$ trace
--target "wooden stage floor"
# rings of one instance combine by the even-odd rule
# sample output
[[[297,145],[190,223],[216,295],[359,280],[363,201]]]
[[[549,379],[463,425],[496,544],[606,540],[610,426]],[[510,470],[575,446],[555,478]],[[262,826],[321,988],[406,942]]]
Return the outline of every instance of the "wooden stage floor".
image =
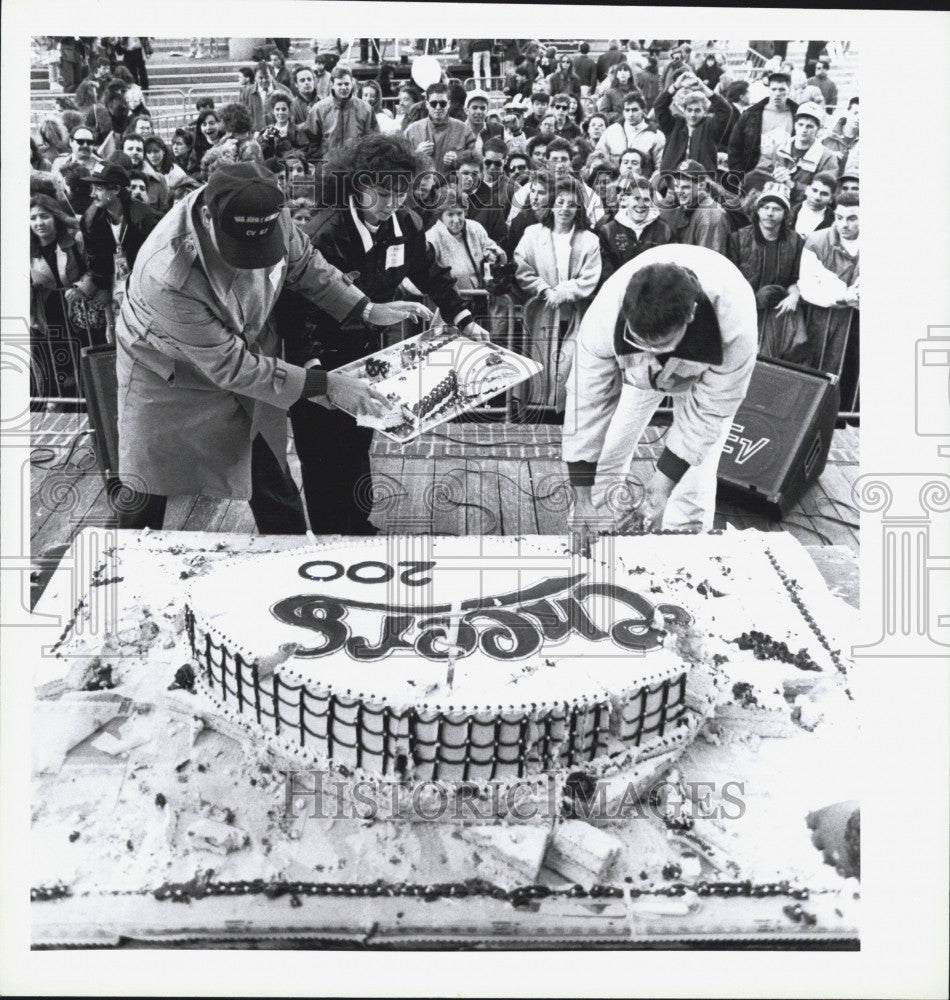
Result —
[[[374,476],[373,523],[388,533],[483,534],[563,534],[566,529],[566,473],[560,458],[560,428],[551,426],[450,422],[404,448],[377,437],[371,458]],[[58,556],[82,527],[115,525],[103,481],[95,463],[85,414],[34,413],[30,467],[30,552],[38,577]],[[842,596],[857,606],[858,527],[851,489],[858,474],[858,429],[849,426],[835,431],[826,469],[782,522],[745,504],[720,498],[715,526],[790,532],[811,551],[817,563],[831,566]],[[180,495],[169,500],[165,529],[256,533],[248,503]],[[645,481],[662,447],[663,427],[651,427],[651,441],[641,445],[630,474]],[[290,452],[291,468],[300,471],[295,454]]]

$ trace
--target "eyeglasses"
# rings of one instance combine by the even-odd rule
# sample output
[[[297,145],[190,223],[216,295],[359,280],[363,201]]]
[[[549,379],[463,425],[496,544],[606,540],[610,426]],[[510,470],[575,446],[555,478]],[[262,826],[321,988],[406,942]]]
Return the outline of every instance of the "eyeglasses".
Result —
[[[429,106],[433,108],[445,108],[449,105],[447,101],[429,101]]]
[[[83,139],[75,138],[73,141],[80,146],[94,146],[94,139]]]
[[[484,163],[486,167],[492,166],[497,167],[504,167],[504,161],[495,159],[485,159]]]
[[[554,106],[554,110],[569,110],[569,105],[565,104],[558,104]]]

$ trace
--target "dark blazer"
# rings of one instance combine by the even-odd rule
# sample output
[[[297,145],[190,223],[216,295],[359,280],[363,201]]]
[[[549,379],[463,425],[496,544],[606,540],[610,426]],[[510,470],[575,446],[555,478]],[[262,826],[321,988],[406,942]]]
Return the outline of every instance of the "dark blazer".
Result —
[[[114,277],[114,256],[117,246],[111,225],[104,209],[93,202],[81,219],[81,228],[86,250],[90,273],[97,288],[111,291]],[[127,226],[122,245],[130,268],[134,266],[139,250],[162,217],[161,213],[142,203],[129,201],[124,209]]]
[[[770,98],[765,98],[745,110],[733,127],[729,142],[728,153],[729,170],[742,176],[754,169],[759,160],[761,148],[760,144],[763,112]],[[794,118],[798,105],[789,100],[787,104]]]
[[[427,244],[420,217],[411,210],[400,210],[396,216],[401,235],[397,235],[391,219],[383,224],[374,236],[372,248],[367,252],[348,207],[331,207],[323,209],[302,228],[327,261],[348,275],[356,286],[373,302],[388,302],[399,298],[398,287],[406,277],[423,293],[430,296],[448,323],[467,308],[458,291],[450,270],[438,265],[432,248]],[[278,328],[284,340],[287,360],[299,365],[316,357],[329,370],[379,349],[379,330],[365,325],[357,313],[339,322],[297,293],[285,290],[279,298],[275,312]],[[402,246],[401,263],[391,266],[390,247]]]

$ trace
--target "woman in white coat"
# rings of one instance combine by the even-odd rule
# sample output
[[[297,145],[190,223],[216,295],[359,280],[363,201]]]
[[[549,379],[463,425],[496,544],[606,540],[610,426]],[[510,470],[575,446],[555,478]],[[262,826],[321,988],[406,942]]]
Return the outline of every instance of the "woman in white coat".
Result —
[[[539,362],[544,371],[522,387],[520,402],[539,416],[542,408],[562,416],[566,398],[566,383],[573,357],[576,331],[599,282],[601,267],[599,240],[589,227],[582,190],[575,180],[568,178],[555,184],[550,203],[539,223],[528,227],[514,252],[517,280],[527,299],[524,308],[524,332],[523,353]]]

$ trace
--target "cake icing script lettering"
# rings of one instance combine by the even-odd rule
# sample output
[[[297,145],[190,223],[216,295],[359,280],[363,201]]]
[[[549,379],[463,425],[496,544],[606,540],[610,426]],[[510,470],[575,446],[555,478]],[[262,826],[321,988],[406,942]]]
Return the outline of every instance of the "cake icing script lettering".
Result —
[[[574,633],[589,641],[612,640],[619,648],[641,655],[661,648],[665,631],[658,624],[688,625],[693,620],[687,611],[675,604],[653,604],[642,595],[611,583],[585,583],[587,573],[544,579],[529,587],[495,596],[471,598],[458,604],[458,625],[455,649],[460,658],[480,650],[491,658],[508,661],[528,658],[547,645],[558,645]],[[453,624],[451,604],[403,605],[356,600],[327,594],[289,596],[273,604],[270,611],[280,622],[314,632],[315,645],[298,649],[295,656],[307,658],[326,656],[342,650],[359,662],[385,659],[396,650],[412,650],[428,660],[444,660],[449,656],[448,638]],[[605,598],[633,612],[602,629],[589,614],[584,602],[591,597]],[[338,579],[344,575],[343,567],[322,563],[322,572],[315,572],[315,562],[300,568],[300,575],[310,579]],[[350,617],[353,612],[361,619],[378,617],[380,624],[372,636],[353,634]],[[345,573],[351,581],[370,582],[360,571]],[[371,582],[384,582],[389,576],[381,570]],[[373,563],[377,570],[386,564]]]

